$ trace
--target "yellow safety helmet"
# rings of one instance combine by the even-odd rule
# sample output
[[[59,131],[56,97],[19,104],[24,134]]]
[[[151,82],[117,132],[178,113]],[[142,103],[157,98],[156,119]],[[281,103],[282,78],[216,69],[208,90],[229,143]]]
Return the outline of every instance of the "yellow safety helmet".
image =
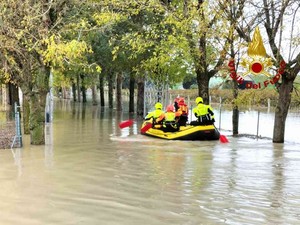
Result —
[[[163,107],[161,103],[159,102],[158,101],[155,105],[155,109],[160,109],[161,111]]]
[[[195,102],[196,104],[203,103],[203,99],[201,97],[197,97],[195,100]]]

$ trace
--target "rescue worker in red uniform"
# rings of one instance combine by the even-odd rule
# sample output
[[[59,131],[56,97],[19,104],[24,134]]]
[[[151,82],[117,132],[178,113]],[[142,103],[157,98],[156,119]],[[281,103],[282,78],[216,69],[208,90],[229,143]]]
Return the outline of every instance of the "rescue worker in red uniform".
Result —
[[[186,126],[186,124],[188,120],[188,107],[185,102],[184,99],[185,98],[179,98],[178,103],[178,110],[175,111],[180,112],[180,116],[178,122],[180,126]]]

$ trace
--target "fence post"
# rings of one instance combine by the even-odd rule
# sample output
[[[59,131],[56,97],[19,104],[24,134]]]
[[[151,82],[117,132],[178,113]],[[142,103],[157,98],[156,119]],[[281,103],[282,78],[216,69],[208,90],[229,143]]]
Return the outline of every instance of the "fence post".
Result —
[[[258,109],[258,113],[257,126],[257,133],[256,134],[258,140],[259,125],[260,113],[260,112]]]
[[[221,128],[221,119],[222,105],[222,99],[220,96],[220,100],[219,105],[220,103],[219,108],[219,131]]]
[[[20,114],[18,108],[20,108],[20,105],[19,107],[15,101],[14,109],[15,111],[15,120],[16,134],[14,138],[13,142],[11,146],[12,149],[16,140],[17,138],[18,140],[20,149],[23,145],[22,144],[22,135],[21,131]]]

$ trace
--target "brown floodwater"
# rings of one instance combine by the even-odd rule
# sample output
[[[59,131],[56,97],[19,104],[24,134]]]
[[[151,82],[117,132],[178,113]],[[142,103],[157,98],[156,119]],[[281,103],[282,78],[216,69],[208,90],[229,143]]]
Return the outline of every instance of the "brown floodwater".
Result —
[[[0,151],[0,178],[1,182],[0,203],[0,224],[7,225],[46,225],[50,224],[121,225],[145,224],[150,225],[173,225],[226,224],[235,225],[247,224],[256,225],[300,224],[300,149],[297,140],[288,141],[284,144],[273,144],[270,139],[259,139],[243,137],[237,138],[231,137],[229,132],[221,132],[228,137],[229,143],[225,144],[215,141],[167,141],[143,136],[138,133],[140,121],[136,121],[131,128],[118,129],[119,122],[130,118],[125,114],[117,114],[107,109],[103,110],[98,106],[83,106],[64,101],[56,101],[54,109],[53,122],[46,125],[46,146],[30,146],[28,137],[24,137],[24,145],[23,149],[4,150]],[[227,119],[224,115],[223,122]]]

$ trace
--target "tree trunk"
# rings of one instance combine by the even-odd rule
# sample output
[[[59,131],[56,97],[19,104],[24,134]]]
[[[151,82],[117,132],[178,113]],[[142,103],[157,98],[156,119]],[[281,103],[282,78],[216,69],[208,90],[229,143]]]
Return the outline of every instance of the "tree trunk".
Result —
[[[8,102],[9,105],[14,106],[15,103],[17,103],[17,105],[21,105],[19,103],[18,86],[11,83],[8,83],[8,91],[9,95]]]
[[[142,116],[144,116],[144,95],[145,85],[144,78],[139,78],[137,82],[137,115]]]
[[[68,91],[66,87],[62,87],[62,98],[64,99],[68,99]]]
[[[207,66],[207,58],[206,39],[206,35],[204,31],[201,37],[200,36],[199,47],[199,54],[200,52],[199,62],[197,62],[196,73],[197,75],[198,91],[199,96],[202,97],[205,104],[209,104],[209,86],[210,74],[208,73]],[[203,2],[204,1],[199,1],[199,8]],[[204,19],[203,13],[201,11],[201,15]]]
[[[30,134],[30,98],[29,94],[27,94],[23,93],[23,120],[24,134]]]
[[[80,76],[78,73],[77,77],[76,82],[77,95],[79,96],[77,96],[78,102],[81,102],[81,98],[80,83]]]
[[[238,104],[237,106],[234,102],[233,107],[232,121],[233,131],[233,135],[236,135],[240,132],[238,131],[239,125],[239,111]],[[233,90],[233,94],[234,100],[236,100],[238,96],[238,84],[237,82],[233,80],[234,84]]]
[[[130,77],[129,90],[129,112],[132,113],[134,112],[134,95],[135,79],[134,77],[131,73]]]
[[[81,87],[82,97],[82,102],[85,103],[87,102],[86,90],[85,86],[83,86]]]
[[[99,80],[100,80],[99,84],[100,88],[99,86],[100,92],[100,103],[101,107],[104,107],[105,105],[104,90],[104,77],[103,75],[99,75]]]
[[[36,78],[34,85],[29,93],[30,97],[30,119],[29,117],[30,125],[30,143],[33,145],[41,145],[45,144],[45,110],[47,94],[49,91],[49,89],[50,67],[42,65],[38,70],[35,78]]]
[[[208,74],[203,72],[198,69],[196,72],[197,76],[198,90],[198,95],[203,98],[203,100],[205,104],[209,104],[209,80],[210,78]]]
[[[284,143],[285,128],[285,124],[291,100],[291,95],[293,88],[293,83],[296,76],[290,76],[295,78],[293,79],[287,79],[287,74],[283,74],[282,77],[282,82],[279,87],[279,96],[278,101],[275,112],[275,117],[273,135],[273,142],[276,143]]]
[[[76,86],[74,82],[72,82],[72,89],[73,101],[76,102],[77,101],[76,90]]]
[[[31,144],[34,145],[41,145],[45,144],[45,134],[44,130],[45,126],[45,110],[46,98],[46,94],[44,94],[32,93],[30,97],[30,132]]]
[[[111,108],[112,110],[113,106],[113,83],[114,77],[112,73],[109,73],[108,78],[108,94],[109,104],[109,108]]]
[[[80,75],[81,85],[82,100],[83,103],[86,103],[87,102],[86,91],[85,82],[85,78],[83,74]]]
[[[3,93],[2,84],[0,84],[0,105],[3,99]]]
[[[122,74],[120,71],[117,75],[116,86],[116,107],[117,111],[122,111],[122,78],[123,80],[122,75]]]
[[[93,85],[91,89],[92,89],[92,105],[97,105],[97,86],[95,85]]]
[[[239,134],[239,111],[238,106],[234,105],[236,106],[233,106],[232,122],[233,130],[233,134],[234,136]]]

